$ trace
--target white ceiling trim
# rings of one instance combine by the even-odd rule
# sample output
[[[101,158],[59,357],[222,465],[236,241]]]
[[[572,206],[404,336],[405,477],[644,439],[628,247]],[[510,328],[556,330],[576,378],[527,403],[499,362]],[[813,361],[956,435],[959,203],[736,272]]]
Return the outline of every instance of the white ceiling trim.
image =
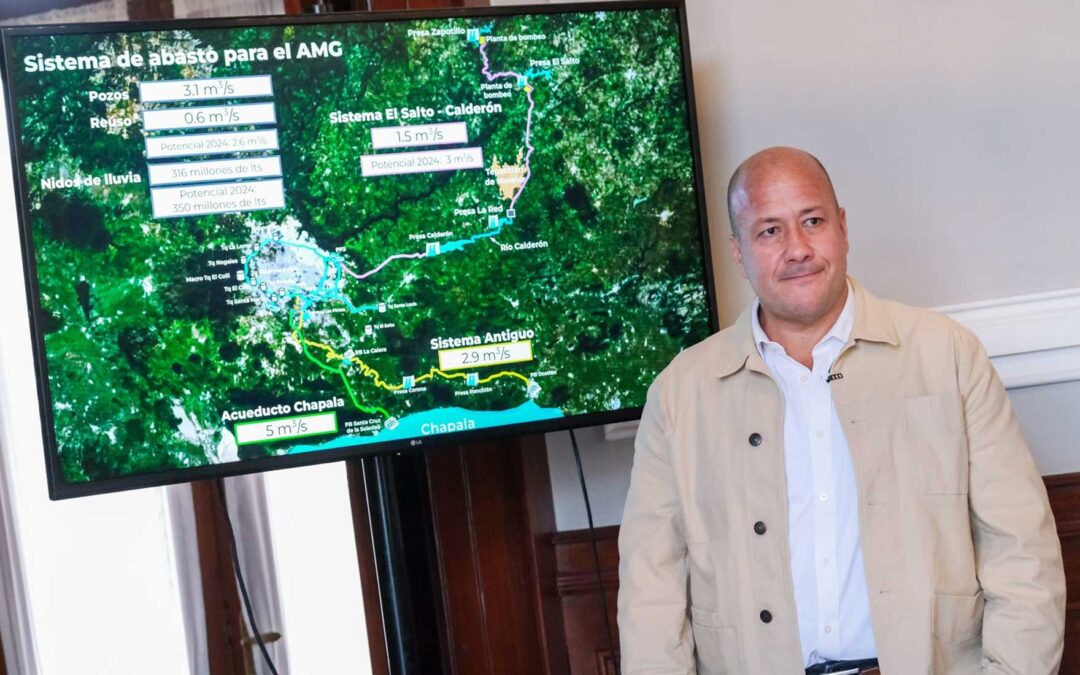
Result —
[[[1080,380],[1080,288],[1062,290],[939,307],[934,310],[949,316],[975,333],[985,346],[993,364],[1006,388],[1026,387]],[[637,421],[604,425],[604,440],[632,439],[636,433]]]
[[[1006,388],[1024,387],[1080,380],[1080,288],[1076,288],[935,308],[973,331],[983,343]]]

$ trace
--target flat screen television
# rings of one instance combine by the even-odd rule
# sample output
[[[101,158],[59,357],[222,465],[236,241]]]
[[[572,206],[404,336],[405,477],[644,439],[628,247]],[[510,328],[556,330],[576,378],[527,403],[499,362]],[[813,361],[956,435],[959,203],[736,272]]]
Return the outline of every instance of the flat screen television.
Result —
[[[628,420],[639,415],[650,381],[675,354],[716,329],[684,10],[682,2],[638,2],[411,12],[7,28],[2,31],[5,87],[50,496],[61,498],[279,468],[451,442]]]

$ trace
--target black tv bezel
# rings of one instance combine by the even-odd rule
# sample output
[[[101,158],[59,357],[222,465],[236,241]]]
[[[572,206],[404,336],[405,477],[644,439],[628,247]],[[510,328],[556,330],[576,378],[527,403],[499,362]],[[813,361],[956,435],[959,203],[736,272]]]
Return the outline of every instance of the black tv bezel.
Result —
[[[11,87],[14,61],[12,37],[76,34],[123,33],[185,29],[224,29],[257,26],[411,21],[447,18],[472,18],[663,9],[676,10],[695,186],[699,219],[699,238],[708,306],[710,334],[718,331],[718,318],[691,63],[685,0],[623,0],[619,1],[422,10],[182,19],[0,27],[0,69],[4,82],[13,175],[15,180],[21,250],[49,495],[52,500],[65,499],[334,462],[354,458],[417,451],[475,441],[549,432],[639,419],[642,406],[442,434],[430,437],[384,441],[310,453],[276,456],[73,483],[63,480],[54,428],[53,409],[42,327],[38,322],[42,314],[36,267],[36,254],[26,198],[29,184],[21,163],[24,153],[17,129],[23,128]]]

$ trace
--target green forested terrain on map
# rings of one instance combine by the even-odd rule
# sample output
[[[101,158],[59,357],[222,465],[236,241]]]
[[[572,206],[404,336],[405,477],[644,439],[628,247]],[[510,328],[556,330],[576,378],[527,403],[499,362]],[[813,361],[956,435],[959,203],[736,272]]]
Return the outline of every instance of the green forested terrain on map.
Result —
[[[673,9],[187,31],[16,37],[9,89],[17,114],[52,410],[64,481],[78,482],[640,406],[649,383],[675,353],[708,335],[709,318],[677,15]],[[154,185],[147,168],[171,163],[279,157],[283,207],[229,209],[198,191]],[[161,137],[272,130],[280,147],[156,158],[147,144]],[[186,79],[222,96],[212,99],[145,102],[139,84]],[[222,123],[151,131],[143,114],[178,108]],[[244,99],[227,97],[235,77],[270,75],[272,94]],[[254,103],[273,103],[274,122],[248,124],[230,116]],[[184,208],[234,211],[184,216]],[[392,140],[393,147],[375,147],[375,133]],[[76,65],[62,57],[96,56]]]

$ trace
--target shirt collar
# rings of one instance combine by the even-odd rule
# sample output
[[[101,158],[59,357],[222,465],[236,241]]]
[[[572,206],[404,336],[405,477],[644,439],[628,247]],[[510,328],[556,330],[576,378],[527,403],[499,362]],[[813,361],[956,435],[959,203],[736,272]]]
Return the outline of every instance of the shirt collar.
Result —
[[[726,378],[744,368],[767,375],[768,369],[756,346],[752,328],[752,316],[756,316],[756,305],[750,302],[740,314],[733,325],[714,336],[709,342],[715,363],[715,376]],[[876,297],[854,279],[848,277],[849,288],[854,291],[854,315],[849,342],[867,341],[897,347],[900,343],[900,337],[892,320],[889,303]]]
[[[854,323],[854,291],[849,280],[847,286],[847,295],[845,303],[839,316],[830,329],[815,346],[815,348],[831,339],[838,339],[841,345],[846,344],[851,335]],[[773,348],[784,349],[779,344],[769,340],[760,323],[759,313],[760,307],[760,300],[755,298],[751,313],[751,326],[755,344],[759,353],[764,358],[765,348]]]

